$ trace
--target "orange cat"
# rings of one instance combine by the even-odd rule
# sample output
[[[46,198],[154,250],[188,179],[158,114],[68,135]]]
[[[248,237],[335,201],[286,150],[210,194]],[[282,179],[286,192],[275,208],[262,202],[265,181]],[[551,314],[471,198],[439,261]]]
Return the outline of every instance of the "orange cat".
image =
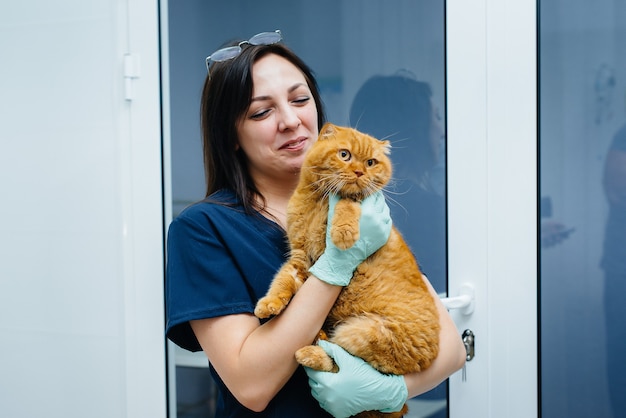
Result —
[[[394,227],[386,244],[357,267],[349,285],[343,288],[327,319],[323,329],[330,341],[339,345],[352,354],[361,358],[383,373],[404,374],[425,370],[438,354],[439,317],[433,298],[424,282],[416,260],[398,231]],[[331,239],[338,248],[349,248],[358,239],[360,208],[359,201],[383,188],[391,178],[390,144],[350,128],[340,127],[327,123],[322,129],[318,140],[308,153],[302,166],[299,184],[288,205],[287,232],[291,248],[290,258],[276,275],[267,294],[257,304],[255,314],[259,319],[279,314],[309,275],[308,270],[324,251],[328,208],[328,195],[332,192],[342,197],[336,205],[331,227]],[[329,356],[319,346],[311,345],[298,350],[295,357],[299,363],[318,370],[336,371],[337,367]],[[403,411],[397,413],[365,412],[358,417],[400,417],[408,410],[405,404]]]

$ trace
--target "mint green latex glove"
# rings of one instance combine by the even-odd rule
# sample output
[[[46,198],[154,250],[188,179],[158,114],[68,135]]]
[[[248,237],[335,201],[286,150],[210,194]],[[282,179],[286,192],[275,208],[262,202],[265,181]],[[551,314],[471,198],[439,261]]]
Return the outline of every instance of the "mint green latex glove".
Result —
[[[343,418],[352,416],[361,412],[377,410],[383,412],[393,412],[400,411],[407,400],[408,392],[403,376],[383,374],[361,359],[350,354],[339,346],[321,339],[318,343],[328,355],[332,357],[340,370],[336,373],[319,371],[304,367],[309,379],[309,383],[313,397],[318,401],[321,407],[336,418]]]
[[[361,203],[361,215],[359,221],[359,238],[353,246],[345,250],[341,250],[334,245],[330,237],[331,220],[334,214],[335,207],[340,198],[334,194],[329,195],[329,208],[327,221],[326,242],[325,251],[309,270],[316,277],[332,285],[345,286],[349,283],[357,266],[386,243],[389,237],[392,225],[389,208],[382,192],[378,192],[364,199]]]

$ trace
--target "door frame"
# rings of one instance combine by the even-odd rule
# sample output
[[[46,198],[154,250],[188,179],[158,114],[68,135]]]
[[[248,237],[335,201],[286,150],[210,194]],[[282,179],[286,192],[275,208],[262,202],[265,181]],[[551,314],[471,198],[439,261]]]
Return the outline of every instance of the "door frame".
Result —
[[[450,378],[450,417],[468,416],[489,417],[538,417],[538,295],[537,216],[538,210],[537,151],[537,6],[534,0],[449,0],[446,6],[446,22],[448,169],[448,245],[449,287],[451,297],[465,282],[473,283],[475,293],[475,309],[472,315],[452,312],[460,332],[469,328],[475,333],[475,358],[466,364],[466,381],[459,372]]]

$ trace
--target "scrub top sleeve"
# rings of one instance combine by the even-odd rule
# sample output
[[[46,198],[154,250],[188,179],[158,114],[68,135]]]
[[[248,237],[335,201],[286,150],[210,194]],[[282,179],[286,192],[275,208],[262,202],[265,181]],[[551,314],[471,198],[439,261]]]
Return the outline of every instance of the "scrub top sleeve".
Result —
[[[229,252],[215,226],[208,217],[194,218],[187,216],[178,216],[169,227],[166,279],[167,318],[166,331],[168,338],[181,347],[191,351],[200,351],[201,348],[189,324],[190,320],[209,318],[238,313],[253,313],[254,306],[244,278],[234,258]]]

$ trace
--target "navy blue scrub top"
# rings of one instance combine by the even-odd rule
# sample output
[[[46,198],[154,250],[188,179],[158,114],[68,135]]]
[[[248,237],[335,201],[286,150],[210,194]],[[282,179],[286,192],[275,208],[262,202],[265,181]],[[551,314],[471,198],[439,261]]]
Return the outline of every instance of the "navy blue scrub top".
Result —
[[[166,302],[166,334],[169,339],[181,347],[190,351],[201,351],[200,346],[189,324],[190,320],[209,318],[232,314],[253,313],[256,303],[267,291],[274,275],[287,258],[289,249],[284,231],[273,222],[258,214],[247,215],[231,191],[219,191],[205,200],[189,207],[173,220],[169,228],[167,243]],[[311,395],[307,377],[301,366],[263,412],[255,413],[244,407],[233,397],[211,366],[211,372],[218,386],[217,417],[270,417],[277,418],[300,417],[330,417]]]

